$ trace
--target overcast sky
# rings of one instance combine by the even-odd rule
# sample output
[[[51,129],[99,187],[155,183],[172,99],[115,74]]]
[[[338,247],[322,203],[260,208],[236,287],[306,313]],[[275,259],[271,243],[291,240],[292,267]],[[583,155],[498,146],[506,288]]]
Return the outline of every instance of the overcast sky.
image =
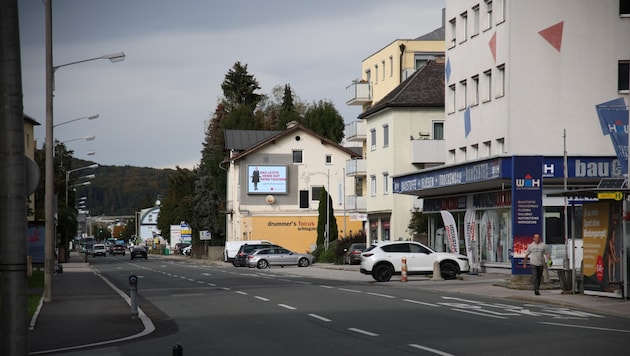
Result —
[[[177,0],[53,0],[53,62],[55,66],[116,52],[125,52],[126,60],[118,63],[100,60],[59,68],[55,73],[54,124],[97,113],[101,116],[96,120],[82,120],[55,128],[55,138],[64,141],[95,134],[95,141],[74,141],[65,143],[76,157],[108,165],[166,168],[182,167],[191,168],[200,161],[205,124],[210,118],[222,93],[220,86],[228,70],[238,61],[248,66],[248,71],[259,81],[261,94],[270,94],[274,86],[290,84],[300,99],[307,102],[330,100],[348,123],[360,113],[360,106],[346,106],[345,87],[361,75],[361,61],[395,40],[415,38],[440,27],[444,0],[329,0],[307,1],[285,0]],[[35,137],[40,148],[45,140],[45,0],[19,0],[24,112],[42,124],[36,128]],[[96,155],[86,155],[92,149]]]

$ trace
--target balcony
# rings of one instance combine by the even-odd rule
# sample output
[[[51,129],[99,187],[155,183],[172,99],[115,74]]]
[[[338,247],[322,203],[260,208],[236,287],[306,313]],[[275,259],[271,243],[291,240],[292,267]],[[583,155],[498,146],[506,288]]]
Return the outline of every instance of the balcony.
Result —
[[[435,163],[440,164],[445,162],[446,153],[445,148],[445,140],[419,139],[421,140],[412,140],[411,145],[411,160],[413,164],[418,164]]]
[[[345,210],[348,212],[364,212],[367,210],[366,197],[364,196],[359,196],[353,195],[351,196],[346,196],[345,199],[346,197],[345,204],[346,202]]]
[[[346,163],[346,176],[350,177],[361,176],[365,176],[366,174],[366,160],[364,159],[355,159],[351,160],[347,160]]]
[[[368,82],[362,81],[353,81],[353,83],[346,87],[346,105],[363,105],[372,102],[372,90],[371,86]]]
[[[366,126],[364,120],[356,120],[346,125],[344,131],[345,140],[349,142],[351,141],[358,142],[364,142],[366,139]]]

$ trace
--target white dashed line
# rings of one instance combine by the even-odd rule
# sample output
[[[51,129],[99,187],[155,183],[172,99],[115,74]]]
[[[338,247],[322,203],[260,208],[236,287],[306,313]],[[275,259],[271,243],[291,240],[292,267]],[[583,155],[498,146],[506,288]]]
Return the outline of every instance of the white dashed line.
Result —
[[[207,283],[208,286],[215,287],[216,285],[217,284],[211,283]]]
[[[278,304],[278,306],[291,310],[296,310],[297,308],[284,304]]]
[[[374,336],[379,336],[378,334],[374,333],[364,330],[356,328],[348,328],[348,330],[356,332],[364,335],[371,336],[376,337]]]
[[[326,322],[331,322],[332,320],[318,315],[316,314],[307,314],[310,316],[316,319]]]
[[[236,291],[235,293],[242,295],[248,295],[248,293],[241,291]]]
[[[403,299],[403,301],[411,303],[424,305],[427,306],[435,307],[439,307],[439,305],[425,302],[414,300],[407,299]]]
[[[434,349],[424,346],[416,344],[409,344],[409,346],[415,348],[423,350],[428,351],[435,354],[445,356],[453,356],[452,354],[448,353],[438,350]]]
[[[389,298],[392,299],[397,298],[394,296],[388,295],[377,293],[369,292],[366,294],[379,297]]]
[[[268,302],[269,300],[270,299],[259,296],[255,296],[255,298],[260,300],[263,301]]]
[[[605,328],[597,327],[583,326],[566,324],[547,322],[541,322],[541,324],[566,327],[587,329],[605,331],[619,332],[626,333],[630,333],[630,330],[618,329]]]
[[[361,293],[361,291],[352,289],[342,288],[338,288],[338,290],[343,291],[355,293]]]
[[[320,287],[330,289],[334,289],[334,287],[326,285],[320,285]]]
[[[473,314],[476,315],[501,319],[508,319],[507,317],[495,315],[492,315],[479,312],[475,312],[470,310],[466,310],[453,308],[450,310],[456,311]]]
[[[221,287],[221,289],[226,291],[230,291],[231,289],[227,287]]]

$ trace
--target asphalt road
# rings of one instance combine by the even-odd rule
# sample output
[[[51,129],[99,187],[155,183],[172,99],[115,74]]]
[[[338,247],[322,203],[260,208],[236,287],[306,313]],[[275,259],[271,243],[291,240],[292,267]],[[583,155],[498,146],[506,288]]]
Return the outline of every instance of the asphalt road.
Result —
[[[127,291],[129,274],[138,275],[139,304],[156,325],[156,331],[149,336],[89,353],[96,355],[171,355],[174,343],[182,345],[184,355],[472,355],[559,355],[626,354],[630,352],[630,323],[627,318],[600,315],[567,308],[430,290],[393,283],[378,283],[356,272],[291,267],[262,270],[234,267],[230,265],[208,266],[185,260],[164,259],[150,256],[148,260],[130,260],[126,256],[109,257],[91,260],[95,267],[122,290]]]

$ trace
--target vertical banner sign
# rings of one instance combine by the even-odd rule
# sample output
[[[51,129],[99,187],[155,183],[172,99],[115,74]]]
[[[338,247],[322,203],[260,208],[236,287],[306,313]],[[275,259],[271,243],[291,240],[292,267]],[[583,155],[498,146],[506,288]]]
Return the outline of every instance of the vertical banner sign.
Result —
[[[626,175],[628,171],[628,110],[622,97],[617,99],[596,105],[596,109],[600,122],[603,134],[610,136],[614,148],[622,170],[622,174]]]
[[[527,246],[532,242],[534,233],[543,234],[543,229],[542,218],[543,214],[542,203],[542,180],[543,156],[514,156],[512,167],[512,227],[513,235],[512,262],[512,275],[526,275],[531,273],[530,268],[524,268],[522,264]]]
[[[621,241],[620,202],[598,202],[583,205],[583,264],[584,294],[613,296],[622,298],[621,282],[623,277],[621,273]]]
[[[440,211],[445,227],[445,231],[449,252],[454,253],[459,253],[459,240],[456,223],[454,217],[449,211],[443,210]]]
[[[474,209],[467,209],[464,218],[465,242],[466,246],[466,250],[467,256],[469,260],[473,271],[478,271],[480,267],[478,255],[479,247],[478,239],[476,235],[476,214]]]

